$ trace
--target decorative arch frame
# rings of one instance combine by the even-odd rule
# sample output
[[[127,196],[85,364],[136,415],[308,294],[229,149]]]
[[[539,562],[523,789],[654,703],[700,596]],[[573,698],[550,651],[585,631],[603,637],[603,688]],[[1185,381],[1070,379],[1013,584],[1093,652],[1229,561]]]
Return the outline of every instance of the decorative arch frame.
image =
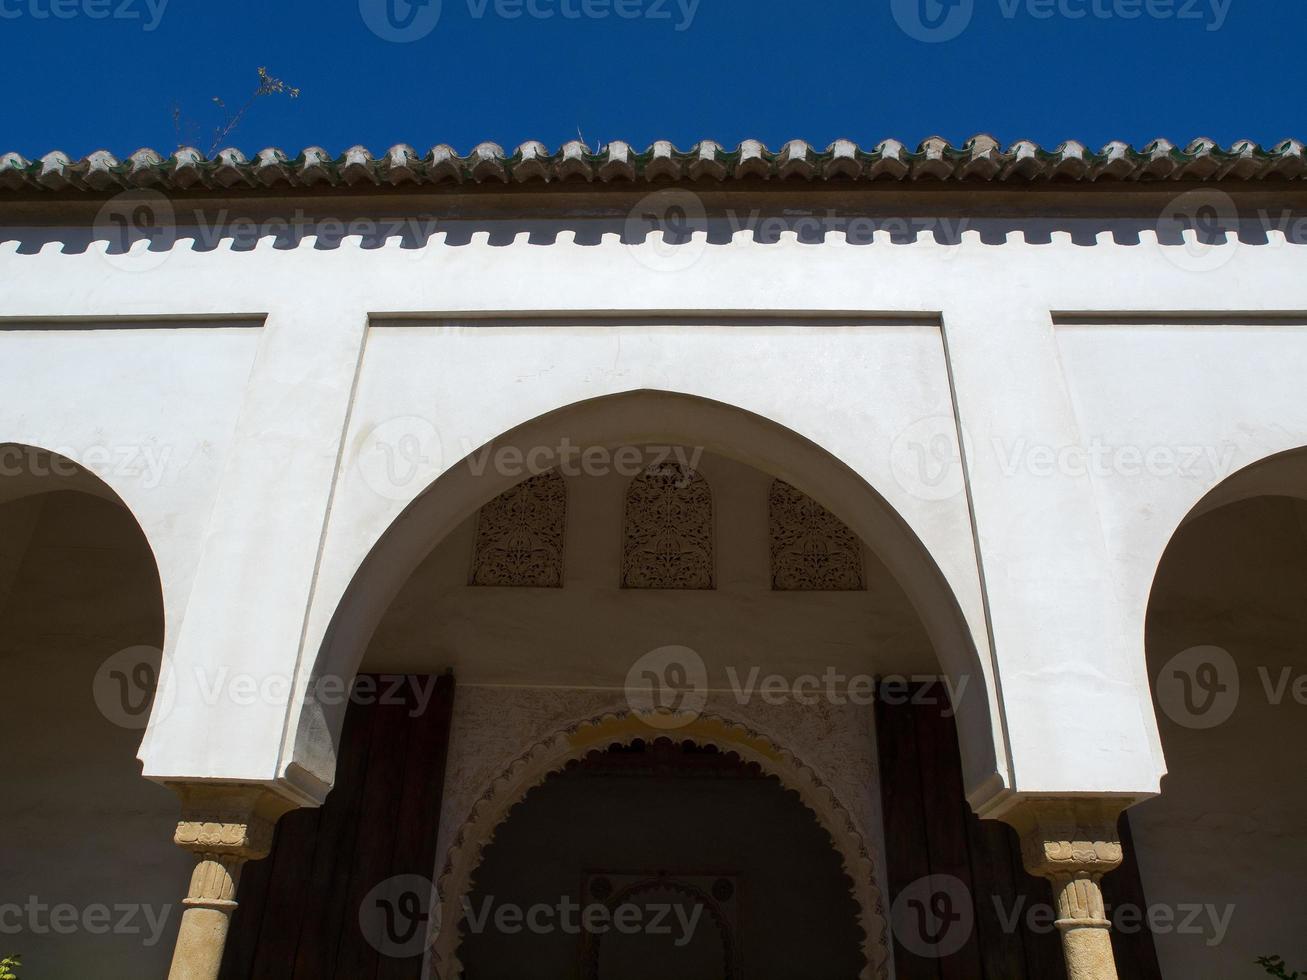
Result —
[[[693,445],[769,473],[807,494],[842,521],[879,556],[910,598],[938,655],[943,672],[954,680],[967,676],[972,694],[959,705],[957,719],[966,789],[973,801],[997,797],[1012,782],[1003,715],[985,632],[964,613],[958,597],[934,555],[894,506],[858,473],[829,450],[782,423],[739,406],[698,395],[659,389],[634,389],[562,405],[504,432],[469,454],[467,462],[493,451],[555,445],[563,433],[575,444],[614,447],[625,445]],[[366,556],[358,562],[320,632],[308,638],[285,726],[280,773],[287,781],[325,798],[332,782],[345,710],[308,698],[315,677],[354,677],[368,642],[389,603],[432,548],[484,504],[515,482],[502,473],[455,463],[420,493],[374,542]]]
[[[643,740],[671,738],[734,753],[797,794],[802,805],[814,814],[840,857],[851,895],[859,907],[858,923],[863,932],[862,951],[865,961],[858,980],[888,980],[889,945],[883,895],[877,880],[875,861],[851,814],[813,770],[788,749],[745,724],[718,714],[704,713],[670,728],[661,716],[653,719],[634,712],[607,713],[568,725],[536,743],[502,770],[473,806],[454,839],[437,883],[437,900],[442,913],[431,948],[431,975],[439,980],[460,980],[464,970],[458,956],[465,903],[484,853],[497,832],[532,789],[590,753]]]

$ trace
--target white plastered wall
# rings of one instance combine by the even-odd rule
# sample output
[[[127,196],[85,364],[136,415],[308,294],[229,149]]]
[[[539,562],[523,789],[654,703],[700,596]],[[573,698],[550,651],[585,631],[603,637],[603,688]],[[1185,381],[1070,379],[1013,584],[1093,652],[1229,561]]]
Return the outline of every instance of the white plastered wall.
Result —
[[[252,369],[204,376],[220,393],[208,399],[188,391],[145,403],[139,385],[116,384],[63,404],[37,383],[7,391],[0,439],[69,445],[118,412],[137,419],[139,436],[176,441],[198,427],[226,455],[175,508],[118,485],[160,553],[181,707],[156,725],[145,751],[147,773],[157,778],[201,777],[287,781],[298,705],[205,703],[189,676],[226,669],[307,679],[338,600],[369,550],[406,503],[363,493],[354,474],[365,423],[416,410],[458,440],[487,440],[517,422],[588,396],[649,386],[687,392],[739,405],[814,441],[851,467],[889,500],[927,547],[958,599],[1002,709],[992,731],[1007,788],[1027,792],[1109,792],[1132,796],[1156,791],[1162,763],[1145,681],[1138,615],[1147,568],[1202,487],[1124,481],[1116,488],[1085,474],[1008,472],[993,452],[971,452],[951,497],[926,500],[896,477],[891,448],[920,420],[958,415],[972,444],[1081,446],[1100,429],[1146,443],[1175,439],[1167,411],[1184,420],[1185,441],[1234,441],[1241,461],[1307,441],[1300,411],[1288,404],[1279,366],[1300,360],[1299,327],[1285,324],[1255,335],[1253,361],[1175,321],[1159,332],[1112,326],[1108,341],[1067,339],[1053,313],[1190,313],[1207,321],[1307,311],[1304,252],[1272,230],[1265,244],[1226,243],[1219,261],[1197,272],[1151,234],[1114,236],[1110,222],[1063,222],[1044,237],[970,227],[953,246],[924,235],[912,244],[801,243],[789,232],[770,244],[741,231],[727,244],[692,243],[694,261],[663,264],[657,240],[628,246],[614,233],[581,245],[567,228],[538,245],[510,223],[481,222],[463,245],[437,234],[422,248],[340,246],[275,249],[270,237],[250,251],[192,251],[184,240],[148,272],[130,272],[97,241],[82,252],[61,250],[57,234],[11,229],[0,242],[0,317],[44,319],[43,343],[75,345],[87,333],[67,320],[258,316]],[[681,311],[701,316],[776,314],[767,328],[639,326],[642,317]],[[820,312],[879,316],[932,315],[937,325],[826,327],[810,322]],[[131,333],[97,332],[96,366],[138,364]],[[418,326],[424,318],[484,314],[524,318],[534,326]],[[636,326],[589,331],[587,316],[630,315]],[[0,345],[20,351],[30,334],[5,330]],[[285,789],[309,799],[324,788],[311,779]],[[1111,399],[1100,394],[1119,357],[1122,362]],[[542,313],[561,316],[561,331],[534,325]],[[401,314],[417,317],[404,325],[368,319]],[[1199,387],[1184,381],[1206,371],[1213,380]],[[1231,397],[1240,423],[1227,426]]]

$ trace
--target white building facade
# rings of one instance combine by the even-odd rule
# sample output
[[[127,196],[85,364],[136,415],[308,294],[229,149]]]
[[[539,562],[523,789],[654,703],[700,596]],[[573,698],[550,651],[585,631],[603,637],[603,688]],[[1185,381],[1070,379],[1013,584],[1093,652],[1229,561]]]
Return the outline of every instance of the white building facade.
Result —
[[[1001,147],[982,136],[964,146],[715,147],[498,150],[279,155],[0,158],[0,608],[13,629],[0,648],[10,688],[3,938],[34,972],[99,964],[104,976],[310,975],[233,965],[240,872],[282,861],[289,813],[327,807],[350,741],[346,726],[356,674],[401,679],[422,710],[447,705],[429,757],[410,748],[407,765],[358,762],[360,814],[377,805],[432,863],[417,947],[372,942],[375,976],[494,976],[494,941],[468,937],[479,865],[516,844],[542,786],[608,786],[603,768],[583,785],[588,755],[670,741],[725,755],[796,793],[839,859],[832,908],[852,900],[848,956],[807,976],[995,976],[1000,952],[1042,927],[991,889],[976,850],[950,868],[933,817],[910,843],[887,741],[895,688],[945,690],[956,760],[921,765],[923,799],[952,766],[972,829],[1013,827],[1026,872],[1038,876],[1070,978],[1256,976],[1258,955],[1307,962],[1296,899],[1307,864],[1307,791],[1292,759],[1307,730],[1307,183],[1303,146]],[[703,855],[658,886],[684,894],[714,874],[719,932],[734,975],[770,976],[757,934],[763,886],[750,858]],[[359,899],[406,869],[377,857],[367,873],[338,871],[342,930],[368,930]],[[588,857],[579,842],[575,870],[611,884],[666,858]],[[621,952],[585,936],[582,975],[623,975]],[[1112,909],[1100,886],[1126,861],[1141,888],[1131,908]],[[693,818],[726,834],[748,816],[705,798]],[[1147,945],[1155,967],[1123,966],[1123,938]],[[948,915],[938,899],[959,888],[968,916]],[[421,685],[451,674],[458,694]],[[400,798],[431,783],[411,814]]]

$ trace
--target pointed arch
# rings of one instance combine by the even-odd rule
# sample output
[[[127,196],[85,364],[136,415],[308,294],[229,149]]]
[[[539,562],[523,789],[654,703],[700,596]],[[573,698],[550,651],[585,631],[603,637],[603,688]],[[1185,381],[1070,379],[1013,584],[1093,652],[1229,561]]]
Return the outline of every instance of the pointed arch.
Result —
[[[448,469],[409,504],[358,563],[313,648],[305,653],[288,719],[281,766],[285,779],[324,797],[332,782],[344,709],[309,697],[317,678],[353,678],[370,638],[392,600],[432,549],[488,500],[514,485],[513,475],[475,462],[502,451],[523,459],[542,447],[694,446],[773,475],[813,498],[847,525],[879,557],[913,603],[953,689],[969,692],[956,708],[967,793],[974,801],[992,799],[1011,783],[1001,712],[994,685],[983,624],[970,622],[939,563],[903,517],[863,476],[818,444],[778,422],[733,405],[690,394],[642,389],[570,403],[515,427],[474,450]]]

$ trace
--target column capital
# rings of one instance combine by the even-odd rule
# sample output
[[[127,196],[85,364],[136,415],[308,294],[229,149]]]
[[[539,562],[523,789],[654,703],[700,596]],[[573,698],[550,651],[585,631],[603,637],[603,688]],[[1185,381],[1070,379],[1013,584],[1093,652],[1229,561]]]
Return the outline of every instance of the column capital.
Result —
[[[1132,801],[1112,798],[1031,798],[1021,801],[1001,818],[1017,830],[1021,838],[1023,863],[1030,874],[1051,880],[1087,876],[1096,879],[1118,867],[1124,858],[1117,825],[1120,815]]]
[[[233,784],[169,783],[181,798],[181,815],[174,837],[176,844],[198,856],[235,859],[242,862],[261,859],[270,853],[277,819],[296,807],[294,803],[264,786],[253,784]]]

